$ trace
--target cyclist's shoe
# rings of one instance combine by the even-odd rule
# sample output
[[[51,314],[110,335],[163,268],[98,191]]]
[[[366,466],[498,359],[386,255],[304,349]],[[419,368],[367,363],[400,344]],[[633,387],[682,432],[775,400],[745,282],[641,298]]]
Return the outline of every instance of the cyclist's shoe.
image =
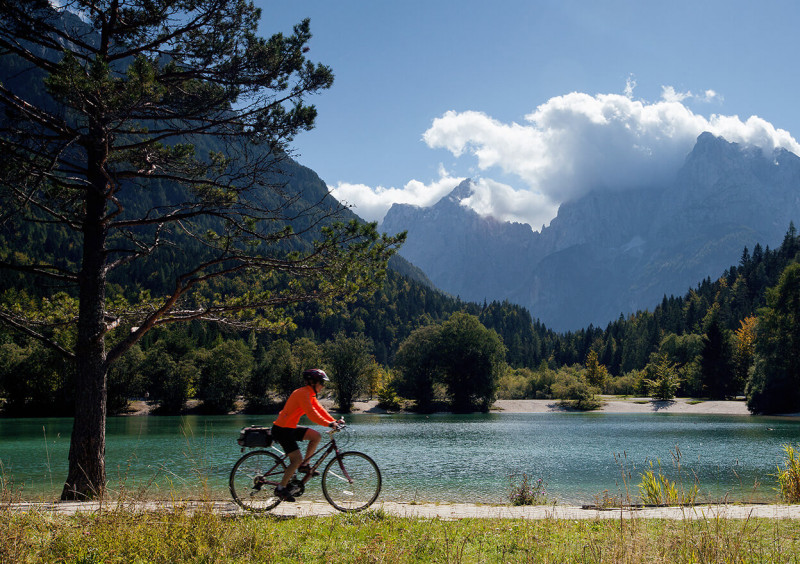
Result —
[[[310,474],[309,473],[313,476],[319,476],[319,472],[315,470],[312,470],[309,464],[303,464],[305,465],[301,465],[298,469],[298,473],[299,472],[306,474]]]
[[[275,488],[274,494],[278,497],[283,501],[290,502],[294,502],[295,498],[288,489],[280,485]]]

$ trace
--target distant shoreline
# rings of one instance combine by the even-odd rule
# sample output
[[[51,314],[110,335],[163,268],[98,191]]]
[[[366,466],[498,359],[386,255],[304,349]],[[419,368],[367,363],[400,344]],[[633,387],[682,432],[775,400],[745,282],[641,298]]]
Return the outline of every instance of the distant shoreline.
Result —
[[[719,415],[752,415],[747,408],[744,400],[729,400],[725,401],[699,400],[688,398],[677,398],[672,401],[654,401],[649,398],[625,398],[600,396],[602,406],[591,413],[669,413]],[[571,411],[559,405],[558,400],[548,399],[525,399],[521,400],[497,400],[490,411],[496,413],[554,413]],[[376,401],[354,402],[353,413],[387,413],[378,407]],[[334,403],[330,402],[326,407],[332,408]],[[800,416],[800,413],[788,415]]]
[[[701,400],[690,398],[677,398],[671,401],[655,401],[648,398],[622,398],[618,396],[600,396],[602,406],[590,413],[665,413],[711,415],[751,415],[744,400]],[[570,410],[560,406],[557,399],[523,399],[521,400],[497,400],[491,409],[491,413],[509,413],[513,414],[570,412]],[[379,408],[377,400],[354,401],[352,414],[385,414],[396,413]],[[149,415],[153,406],[142,401],[132,402],[126,416],[140,416]],[[333,400],[326,398],[320,401],[329,411],[335,412],[335,404]],[[779,414],[785,417],[800,417],[800,413]],[[196,405],[189,404],[187,413],[194,413]],[[409,413],[404,410],[399,413]]]

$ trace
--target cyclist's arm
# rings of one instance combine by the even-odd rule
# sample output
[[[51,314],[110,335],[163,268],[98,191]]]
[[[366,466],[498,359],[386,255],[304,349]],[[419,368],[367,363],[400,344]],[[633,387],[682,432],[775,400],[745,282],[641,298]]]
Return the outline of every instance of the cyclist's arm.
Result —
[[[303,394],[302,400],[304,412],[313,422],[323,426],[330,426],[335,420],[325,409],[319,402],[313,393]]]

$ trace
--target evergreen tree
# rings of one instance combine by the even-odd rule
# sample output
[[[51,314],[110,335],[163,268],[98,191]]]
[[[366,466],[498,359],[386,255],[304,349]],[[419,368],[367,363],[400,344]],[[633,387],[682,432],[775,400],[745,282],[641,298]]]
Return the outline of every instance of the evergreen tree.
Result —
[[[0,300],[0,321],[43,342],[75,362],[76,406],[63,499],[85,499],[103,494],[105,483],[106,376],[110,365],[154,327],[169,323],[202,320],[268,329],[288,326],[282,307],[303,300],[348,300],[366,287],[374,288],[398,239],[379,236],[374,225],[332,223],[344,210],[326,198],[305,201],[275,177],[295,134],[313,127],[316,111],[304,99],[332,85],[331,69],[305,61],[310,32],[308,20],[297,25],[291,34],[261,38],[256,34],[261,12],[249,0],[73,0],[59,3],[46,0],[7,0],[0,3],[0,67],[8,69],[0,85],[0,198],[9,230],[31,223],[64,230],[77,255],[72,262],[39,246],[36,261],[9,252],[0,257],[0,267],[70,287],[56,299],[42,295],[22,309],[19,294],[5,292]],[[149,292],[115,295],[108,279],[123,280],[148,272],[157,275]],[[24,92],[15,87],[26,79],[31,83],[42,78],[47,89]],[[169,270],[152,270],[155,263],[176,265]],[[71,322],[75,331],[67,335],[61,328]]]
[[[767,306],[760,311],[758,317],[755,365],[752,375],[747,385],[747,405],[751,411],[759,413],[779,413],[800,411],[800,264],[794,263],[785,268],[776,286],[767,290]]]
[[[734,395],[737,391],[734,387],[735,381],[732,362],[733,354],[729,333],[722,321],[719,306],[715,303],[709,312],[704,323],[705,331],[703,338],[703,348],[701,354],[701,376],[705,393],[712,399],[722,399]]]

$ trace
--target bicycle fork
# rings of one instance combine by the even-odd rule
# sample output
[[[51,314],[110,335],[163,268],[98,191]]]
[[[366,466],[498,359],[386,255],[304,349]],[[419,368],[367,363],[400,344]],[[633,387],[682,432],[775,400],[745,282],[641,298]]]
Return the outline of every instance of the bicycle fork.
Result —
[[[335,450],[335,457],[342,472],[344,479],[348,484],[352,484],[353,482],[352,478],[349,475],[342,461],[342,457],[340,456],[340,452],[337,447]],[[337,477],[342,478],[342,477],[337,475]]]

